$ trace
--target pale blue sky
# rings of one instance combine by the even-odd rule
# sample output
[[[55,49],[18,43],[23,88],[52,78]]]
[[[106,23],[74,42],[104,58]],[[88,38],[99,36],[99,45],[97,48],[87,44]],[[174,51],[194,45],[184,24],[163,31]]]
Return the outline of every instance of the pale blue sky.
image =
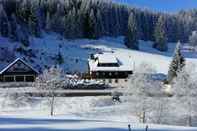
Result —
[[[170,12],[176,12],[182,10],[180,9],[186,10],[196,8],[197,10],[197,0],[113,0],[115,1],[125,3],[127,3],[137,7],[142,7],[150,9],[155,11]]]

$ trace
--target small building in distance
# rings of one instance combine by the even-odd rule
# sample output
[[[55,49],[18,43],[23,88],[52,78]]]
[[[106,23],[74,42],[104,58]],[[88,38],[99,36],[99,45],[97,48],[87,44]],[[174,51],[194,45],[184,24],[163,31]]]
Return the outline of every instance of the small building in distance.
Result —
[[[117,56],[113,53],[103,53],[101,54],[91,54],[88,64],[89,68],[89,74],[91,79],[102,80],[104,83],[109,84],[116,85],[120,86],[120,85],[125,83],[130,75],[133,73],[133,65],[131,60],[129,57],[121,56]]]
[[[31,82],[35,81],[37,74],[38,76],[38,71],[36,70],[31,66],[21,59],[19,58],[16,59],[16,60],[11,63],[2,70],[0,72],[0,81],[3,82]]]

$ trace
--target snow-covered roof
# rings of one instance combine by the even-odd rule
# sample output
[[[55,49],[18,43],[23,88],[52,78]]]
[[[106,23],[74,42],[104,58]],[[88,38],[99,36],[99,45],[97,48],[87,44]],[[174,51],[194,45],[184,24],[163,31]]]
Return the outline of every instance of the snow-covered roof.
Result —
[[[12,63],[11,63],[0,71],[0,75],[1,74],[3,73],[7,70],[13,65],[17,62],[20,61],[30,68],[37,73],[40,73],[38,71],[28,64],[23,60],[20,58],[15,59]]]
[[[98,58],[98,62],[101,63],[118,63],[118,61],[116,57],[110,53],[107,53],[103,54],[98,54],[96,57]]]
[[[89,64],[88,62],[89,66],[90,72],[95,71],[132,71],[133,69],[133,62],[129,56],[119,56],[118,54],[116,55],[113,53],[105,53],[101,54],[96,54],[94,55],[94,59],[89,59]],[[99,66],[100,63],[104,64],[108,64],[110,65],[104,66]],[[112,66],[111,64],[118,64],[118,66]]]

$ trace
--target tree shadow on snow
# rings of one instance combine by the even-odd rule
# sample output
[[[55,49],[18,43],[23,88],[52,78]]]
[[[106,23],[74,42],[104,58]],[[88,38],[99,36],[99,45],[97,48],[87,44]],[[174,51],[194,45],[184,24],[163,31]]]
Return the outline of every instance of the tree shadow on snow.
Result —
[[[116,128],[93,128],[79,129],[56,129],[42,128],[14,128],[16,129],[12,128],[14,129],[8,128],[0,128],[0,130],[5,131],[127,131],[126,129]]]
[[[66,123],[64,124],[68,123],[72,123],[87,122],[102,122],[104,121],[94,120],[83,120],[67,119],[59,119],[53,118],[49,119],[51,118],[47,119],[42,119],[26,118],[9,118],[5,117],[7,118],[0,117],[0,126],[4,124],[8,125],[17,124],[28,125],[26,124],[30,125],[28,124],[32,125],[41,124],[55,124],[59,123],[57,124]]]

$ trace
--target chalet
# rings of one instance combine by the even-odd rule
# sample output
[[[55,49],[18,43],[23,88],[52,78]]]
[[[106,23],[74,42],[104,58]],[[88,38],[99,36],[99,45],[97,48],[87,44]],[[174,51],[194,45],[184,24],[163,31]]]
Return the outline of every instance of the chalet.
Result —
[[[0,81],[3,82],[31,82],[35,81],[36,76],[38,75],[38,71],[37,71],[32,67],[24,61],[22,59],[18,58],[16,60],[11,63],[6,67],[4,69],[0,71]]]
[[[91,54],[88,65],[89,65],[89,70],[90,78],[93,79],[103,80],[106,83],[107,80],[107,83],[113,83],[113,82],[117,83],[121,80],[127,81],[127,79],[133,72],[133,65],[130,58],[129,57],[121,56],[116,57],[114,53],[104,53],[100,54]]]

